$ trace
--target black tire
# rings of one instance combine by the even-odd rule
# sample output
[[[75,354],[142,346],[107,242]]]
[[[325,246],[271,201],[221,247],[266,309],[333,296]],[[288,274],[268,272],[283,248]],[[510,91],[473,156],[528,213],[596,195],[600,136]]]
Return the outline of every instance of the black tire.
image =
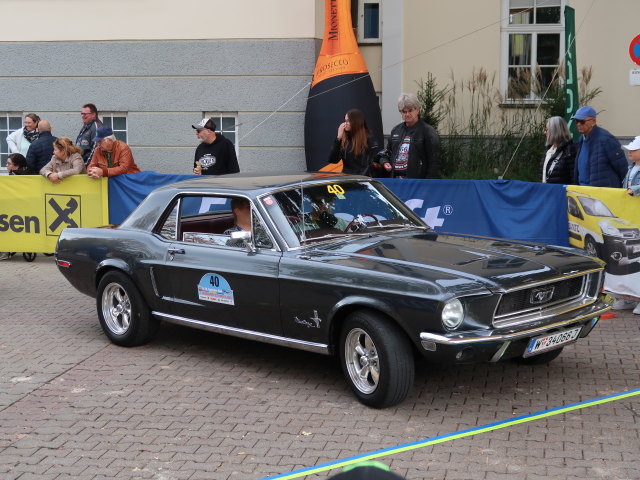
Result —
[[[25,261],[29,262],[33,262],[37,256],[37,254],[32,252],[25,252],[22,254]]]
[[[151,340],[158,330],[159,322],[151,316],[148,306],[136,286],[126,274],[118,271],[112,271],[105,274],[99,283],[96,300],[98,315],[102,329],[111,342],[118,345],[129,347],[145,344]]]
[[[584,244],[584,248],[589,254],[589,255],[600,258],[600,246],[595,241],[592,237],[588,236],[585,239]]]
[[[415,366],[411,344],[402,331],[387,318],[377,313],[368,311],[358,311],[349,315],[344,324],[341,331],[339,348],[341,365],[345,376],[358,400],[369,407],[384,408],[401,403],[408,395],[414,382]]]
[[[519,363],[525,365],[537,365],[548,364],[559,356],[562,352],[564,347],[562,347],[543,353],[529,357],[521,357],[514,359]]]

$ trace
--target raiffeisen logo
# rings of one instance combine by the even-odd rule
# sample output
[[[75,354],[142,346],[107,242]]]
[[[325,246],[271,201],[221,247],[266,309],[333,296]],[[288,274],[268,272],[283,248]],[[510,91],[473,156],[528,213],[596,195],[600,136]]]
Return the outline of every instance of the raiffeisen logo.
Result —
[[[440,227],[444,225],[445,218],[439,218],[441,208],[444,215],[448,216],[453,214],[453,207],[450,205],[445,205],[443,206],[438,206],[427,208],[425,214],[421,217],[427,225],[433,228]],[[424,200],[422,199],[409,199],[404,203],[410,208],[420,216],[419,210],[423,208]]]
[[[77,195],[63,195],[45,194],[45,213],[47,228],[47,235],[57,236],[64,228],[69,227],[75,228],[81,225],[81,196]]]

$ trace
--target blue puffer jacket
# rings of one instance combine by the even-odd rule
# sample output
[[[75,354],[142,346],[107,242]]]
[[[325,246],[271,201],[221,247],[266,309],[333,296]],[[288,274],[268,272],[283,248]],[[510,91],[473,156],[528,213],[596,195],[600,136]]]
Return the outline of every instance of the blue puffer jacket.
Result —
[[[52,159],[53,153],[53,142],[58,139],[48,131],[40,132],[38,139],[33,142],[29,148],[26,157],[27,164],[35,174],[39,174],[40,170]]]
[[[627,160],[619,141],[608,131],[595,125],[587,138],[583,136],[577,145],[577,152],[574,170],[574,184],[579,185],[579,178],[578,173],[580,153],[585,144],[588,149],[588,157],[586,177],[587,181],[582,183],[583,185],[614,188],[620,188],[621,183],[627,171]]]

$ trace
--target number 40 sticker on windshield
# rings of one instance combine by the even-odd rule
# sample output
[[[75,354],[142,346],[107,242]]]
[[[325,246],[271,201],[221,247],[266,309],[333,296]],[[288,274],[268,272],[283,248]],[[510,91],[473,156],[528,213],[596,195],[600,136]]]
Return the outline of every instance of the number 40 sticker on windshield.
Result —
[[[212,273],[208,273],[202,277],[198,285],[198,298],[202,300],[229,305],[234,305],[234,296],[233,291],[230,287],[228,282],[222,276]]]
[[[337,198],[342,199],[344,199],[345,190],[339,185],[338,184],[334,184],[332,185],[327,185],[327,191],[332,194],[335,194]]]

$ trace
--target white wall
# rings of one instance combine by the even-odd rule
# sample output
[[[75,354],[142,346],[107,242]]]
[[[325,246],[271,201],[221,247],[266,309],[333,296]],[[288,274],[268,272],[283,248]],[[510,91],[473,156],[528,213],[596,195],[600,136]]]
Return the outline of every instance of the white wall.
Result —
[[[261,38],[268,39],[317,37],[317,6],[320,0],[224,0],[111,0],[107,2],[84,0],[2,0],[0,4],[0,17],[2,21],[0,32],[0,41],[122,40],[185,39],[226,39]]]

